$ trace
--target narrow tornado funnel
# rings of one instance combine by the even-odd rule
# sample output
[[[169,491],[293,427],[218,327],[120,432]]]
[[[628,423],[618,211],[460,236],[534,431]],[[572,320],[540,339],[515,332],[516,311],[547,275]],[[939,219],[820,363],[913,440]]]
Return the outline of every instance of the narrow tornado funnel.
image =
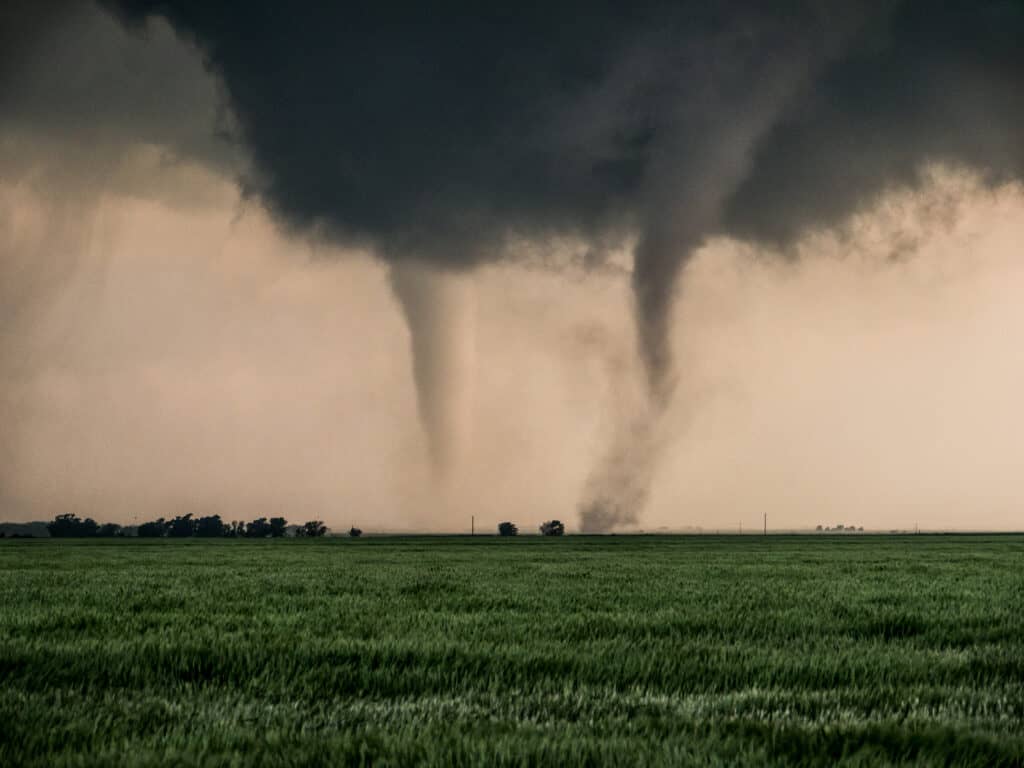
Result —
[[[472,276],[466,273],[442,270],[414,261],[403,261],[392,265],[390,272],[391,286],[403,312],[410,335],[411,358],[419,414],[427,439],[434,479],[441,491],[449,491],[457,480],[459,470],[464,461],[472,426],[473,387],[475,366],[475,294]]]

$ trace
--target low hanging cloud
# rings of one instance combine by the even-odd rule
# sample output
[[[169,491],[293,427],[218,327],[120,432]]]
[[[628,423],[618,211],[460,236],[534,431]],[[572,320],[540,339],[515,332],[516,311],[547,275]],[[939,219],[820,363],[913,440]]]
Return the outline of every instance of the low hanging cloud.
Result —
[[[1021,173],[1024,156],[1021,140],[1024,6],[1004,0],[935,3],[922,1],[844,3],[842,9],[806,2],[579,4],[573,2],[464,11],[461,5],[301,4],[284,13],[242,2],[203,4],[122,0],[110,5],[133,24],[160,15],[202,50],[211,69],[218,74],[256,168],[250,184],[286,222],[300,228],[315,227],[343,241],[371,244],[387,259],[416,258],[456,267],[501,258],[509,238],[572,234],[597,242],[631,234],[638,238],[634,279],[641,347],[656,397],[669,387],[672,365],[665,330],[676,278],[685,259],[713,233],[789,242],[807,228],[833,223],[894,185],[913,184],[926,162],[968,163],[997,178]]]

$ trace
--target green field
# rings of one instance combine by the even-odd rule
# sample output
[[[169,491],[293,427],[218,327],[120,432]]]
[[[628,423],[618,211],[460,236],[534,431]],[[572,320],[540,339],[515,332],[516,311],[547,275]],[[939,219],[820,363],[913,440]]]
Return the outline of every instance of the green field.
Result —
[[[563,538],[385,538],[302,540],[0,541],[0,765],[283,765],[294,764],[619,765],[850,764],[1021,765],[1024,758],[1024,536],[590,537]]]

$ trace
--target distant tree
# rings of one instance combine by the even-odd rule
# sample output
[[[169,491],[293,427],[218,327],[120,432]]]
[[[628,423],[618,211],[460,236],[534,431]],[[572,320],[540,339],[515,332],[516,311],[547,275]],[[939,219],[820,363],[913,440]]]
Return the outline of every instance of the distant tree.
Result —
[[[250,522],[245,525],[245,536],[249,538],[267,538],[270,534],[270,525],[266,518],[261,517]]]
[[[55,517],[52,522],[46,525],[51,537],[91,537],[96,536],[100,526],[91,518],[82,519],[71,513],[66,513]]]
[[[283,537],[286,533],[288,524],[286,519],[282,517],[274,517],[269,519],[269,535],[272,537]]]
[[[518,533],[518,528],[514,523],[506,521],[498,524],[498,531],[500,536],[516,536]]]
[[[122,534],[122,530],[120,525],[113,523],[105,523],[99,527],[96,535],[100,537],[115,537]]]
[[[51,537],[73,537],[82,520],[75,515],[70,513],[65,514],[57,515],[54,520],[47,524],[47,528]]]
[[[354,526],[350,528],[349,533],[350,537],[356,538],[362,536],[362,530]]]
[[[837,531],[841,531],[845,529],[843,524],[837,524],[833,529],[833,530]]]
[[[231,527],[223,522],[219,514],[201,517],[195,521],[194,532],[197,537],[222,537],[231,535]]]
[[[863,532],[864,529],[863,526],[861,526],[857,528],[858,533],[859,532]]]
[[[137,536],[148,538],[162,537],[166,534],[168,523],[162,517],[154,521],[144,523],[138,526]]]
[[[233,521],[231,525],[231,530],[230,535],[236,537],[242,537],[246,535],[246,529],[244,521]]]
[[[823,530],[823,526],[820,524],[818,524],[815,530],[820,532],[821,531]]]
[[[552,520],[544,523],[540,526],[540,531],[543,536],[559,536],[564,535],[564,524],[558,520]]]
[[[0,532],[5,533],[7,538],[23,538],[46,537],[50,536],[48,528],[49,523],[38,521],[23,523],[0,523]]]
[[[322,520],[311,520],[296,528],[296,537],[320,537],[326,535],[327,529]]]
[[[196,522],[192,517],[191,513],[182,516],[178,516],[168,523],[166,533],[167,537],[180,538],[195,536],[196,526]]]

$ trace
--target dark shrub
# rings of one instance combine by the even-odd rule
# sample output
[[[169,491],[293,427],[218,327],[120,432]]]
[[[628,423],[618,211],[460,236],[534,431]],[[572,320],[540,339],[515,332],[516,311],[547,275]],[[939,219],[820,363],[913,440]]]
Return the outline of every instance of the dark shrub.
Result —
[[[515,536],[518,532],[518,528],[514,523],[506,521],[507,522],[501,522],[498,526],[499,535],[504,536]]]
[[[564,535],[564,524],[558,520],[552,520],[544,523],[540,526],[540,531],[543,536],[559,536]]]
[[[57,516],[51,523],[46,525],[51,537],[91,537],[97,535],[100,526],[91,518],[81,519],[73,514],[68,513]]]
[[[266,518],[261,517],[250,522],[245,525],[245,536],[251,538],[267,538],[270,534],[270,525]]]
[[[362,534],[362,530],[354,526],[350,528],[349,533],[350,537],[360,537]]]
[[[167,528],[167,522],[163,518],[159,518],[158,520],[141,524],[138,528],[137,535],[140,537],[154,538],[152,537],[161,537],[165,535]]]
[[[122,527],[113,523],[105,523],[99,527],[96,535],[100,537],[114,537],[122,535]]]
[[[221,537],[231,535],[231,527],[225,524],[219,515],[204,516],[195,521],[195,535],[199,537]]]
[[[282,517],[274,517],[269,520],[269,535],[272,537],[282,537],[285,535],[288,523],[286,519]]]
[[[312,520],[305,523],[297,528],[296,532],[296,536],[301,537],[320,537],[326,535],[327,528],[321,520]]]
[[[192,537],[195,533],[196,521],[192,519],[192,514],[185,514],[187,515],[175,517],[167,526],[167,536],[177,538]]]

